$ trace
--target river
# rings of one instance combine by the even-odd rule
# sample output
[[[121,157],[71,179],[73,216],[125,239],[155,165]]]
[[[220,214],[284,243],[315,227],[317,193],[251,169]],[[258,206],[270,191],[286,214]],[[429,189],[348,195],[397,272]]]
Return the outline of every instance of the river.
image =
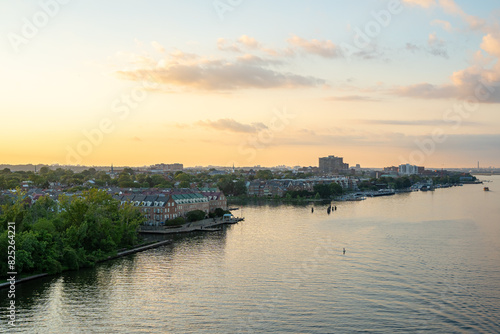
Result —
[[[337,210],[328,215],[326,205],[316,205],[313,214],[310,206],[276,205],[244,206],[241,211],[245,221],[219,232],[196,233],[176,238],[172,244],[100,264],[93,268],[46,278],[18,285],[16,292],[17,328],[7,327],[7,296],[5,290],[0,291],[0,333],[294,333],[351,333],[355,332],[386,333],[424,332],[433,333],[500,333],[500,176],[481,176],[491,191],[485,192],[482,185],[467,185],[428,192],[417,192],[368,199],[360,202],[336,202]]]

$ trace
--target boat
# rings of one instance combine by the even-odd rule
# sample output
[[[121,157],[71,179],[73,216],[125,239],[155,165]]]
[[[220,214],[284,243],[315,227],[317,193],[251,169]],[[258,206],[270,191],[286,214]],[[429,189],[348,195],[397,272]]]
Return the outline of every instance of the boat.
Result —
[[[244,218],[240,217],[235,217],[231,214],[224,214],[222,219],[222,223],[225,224],[235,224],[239,222],[244,220]]]
[[[484,187],[484,191],[489,191],[489,187]]]
[[[367,196],[372,197],[389,196],[396,194],[395,193],[395,191],[388,190],[382,189],[381,190],[368,193],[367,192]]]

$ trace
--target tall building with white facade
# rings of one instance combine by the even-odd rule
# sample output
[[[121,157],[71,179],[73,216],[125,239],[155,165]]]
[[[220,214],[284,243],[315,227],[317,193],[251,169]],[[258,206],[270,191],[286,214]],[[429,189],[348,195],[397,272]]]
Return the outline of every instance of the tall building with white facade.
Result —
[[[418,174],[418,166],[414,165],[406,164],[403,164],[399,165],[399,174],[408,175]]]

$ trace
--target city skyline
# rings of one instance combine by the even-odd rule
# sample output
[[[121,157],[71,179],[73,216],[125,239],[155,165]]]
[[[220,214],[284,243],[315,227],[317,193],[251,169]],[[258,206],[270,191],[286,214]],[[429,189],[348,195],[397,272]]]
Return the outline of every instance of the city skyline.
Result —
[[[38,2],[0,4],[2,37],[0,55],[3,62],[0,107],[3,111],[0,152],[1,164],[33,164],[142,166],[166,161],[182,163],[186,166],[204,165],[235,166],[318,165],[318,158],[336,154],[352,165],[376,167],[405,164],[451,168],[474,167],[479,160],[483,166],[500,166],[500,116],[496,109],[500,100],[500,5],[493,0],[476,3],[448,0],[363,1],[355,3],[329,2],[200,1],[187,3],[151,1],[140,6],[134,1],[89,2],[46,0]]]

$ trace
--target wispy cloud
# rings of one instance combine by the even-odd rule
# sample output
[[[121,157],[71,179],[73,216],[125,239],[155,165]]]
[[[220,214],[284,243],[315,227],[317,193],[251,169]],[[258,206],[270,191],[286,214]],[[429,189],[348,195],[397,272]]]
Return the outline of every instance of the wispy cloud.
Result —
[[[434,31],[433,33],[429,34],[426,46],[420,46],[413,43],[406,43],[405,48],[408,51],[415,53],[421,51],[428,53],[432,55],[442,57],[448,59],[449,57],[448,53],[446,49],[446,43],[443,39],[439,38]]]
[[[485,34],[482,39],[479,50],[474,55],[473,64],[466,68],[455,72],[451,75],[449,83],[439,85],[435,85],[430,83],[422,83],[405,86],[400,86],[389,90],[389,93],[400,96],[431,99],[452,98],[461,99],[478,98],[478,102],[487,103],[500,103],[500,33],[496,26],[484,27]],[[439,53],[444,42],[431,33],[428,43],[431,46],[436,48],[435,52]],[[416,48],[411,44],[407,44],[406,48],[413,51]]]
[[[139,81],[154,79],[156,83],[161,84],[165,91],[171,91],[170,87],[175,88],[214,91],[227,91],[244,89],[285,88],[313,87],[326,84],[324,80],[310,76],[306,76],[278,70],[272,67],[280,63],[274,59],[266,59],[251,55],[246,55],[234,58],[201,57],[195,54],[190,54],[177,51],[168,55],[159,61],[149,58],[140,63],[136,63],[135,69],[118,71],[114,73],[121,79]]]
[[[219,119],[214,121],[212,120],[201,121],[194,123],[197,125],[217,130],[227,131],[241,133],[255,133],[263,129],[265,129],[268,127],[262,123],[258,123],[244,124],[237,121],[229,118]]]
[[[307,53],[317,55],[326,58],[336,58],[341,56],[341,49],[330,40],[322,41],[315,39],[307,40],[295,35],[286,40],[289,44]]]
[[[440,119],[420,120],[378,120],[374,119],[372,120],[364,120],[363,123],[371,124],[386,125],[391,125],[412,126],[440,126],[449,125]],[[461,126],[475,126],[482,125],[484,124],[476,122],[468,121],[461,121]]]
[[[326,100],[333,101],[345,101],[364,102],[377,102],[381,101],[379,99],[368,96],[354,95],[348,95],[344,96],[333,96],[326,98]]]
[[[404,3],[407,3],[413,5],[417,5],[426,8],[436,5],[436,1],[434,0],[403,0]]]
[[[453,28],[450,22],[444,20],[436,19],[431,22],[431,25],[435,25],[439,26],[445,30],[449,32],[450,32],[454,29]]]
[[[446,13],[451,15],[460,17],[468,26],[471,30],[478,30],[484,27],[486,21],[476,16],[471,15],[466,13],[460,6],[456,4],[454,0],[403,0],[403,2],[412,5],[416,5],[425,8],[439,7]]]

